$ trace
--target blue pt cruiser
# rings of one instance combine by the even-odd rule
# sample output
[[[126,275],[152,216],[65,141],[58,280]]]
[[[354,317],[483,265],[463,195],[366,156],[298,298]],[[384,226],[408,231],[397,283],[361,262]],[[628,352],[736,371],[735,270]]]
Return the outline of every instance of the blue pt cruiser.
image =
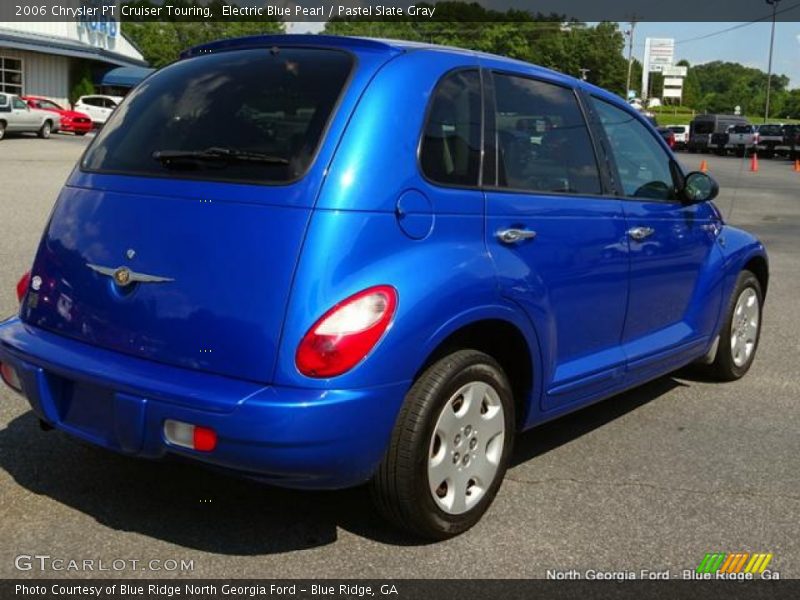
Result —
[[[490,505],[502,481],[516,433],[695,362],[725,381],[745,375],[757,350],[769,270],[765,248],[752,235],[725,224],[712,201],[719,188],[705,173],[685,173],[656,131],[621,99],[591,85],[529,64],[475,52],[410,43],[321,36],[262,36],[216,42],[192,49],[134,89],[89,147],[58,197],[32,267],[19,284],[20,314],[0,325],[0,360],[4,382],[26,396],[42,423],[114,451],[149,458],[176,454],[291,488],[340,488],[370,482],[380,512],[418,535],[441,539],[471,528]]]

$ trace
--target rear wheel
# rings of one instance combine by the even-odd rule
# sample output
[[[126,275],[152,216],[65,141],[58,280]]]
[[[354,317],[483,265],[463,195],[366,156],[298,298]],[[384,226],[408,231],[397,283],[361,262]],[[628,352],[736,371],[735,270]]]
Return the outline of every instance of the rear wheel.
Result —
[[[499,364],[490,356],[474,350],[460,350],[438,361],[422,374],[408,393],[393,433],[389,449],[372,482],[373,497],[380,512],[399,526],[425,538],[444,539],[462,533],[474,525],[487,510],[501,485],[511,451],[515,421],[513,397],[507,378]]]
[[[52,130],[52,126],[50,121],[45,121],[41,127],[38,133],[39,137],[43,139],[47,139],[50,137]]]
[[[753,273],[745,270],[740,273],[736,287],[731,297],[725,322],[722,329],[716,356],[713,362],[707,367],[716,378],[725,381],[732,381],[743,377],[752,365],[759,343],[762,319],[763,294],[760,283]]]
[[[5,136],[6,125],[4,121],[0,121],[0,140],[2,140]]]

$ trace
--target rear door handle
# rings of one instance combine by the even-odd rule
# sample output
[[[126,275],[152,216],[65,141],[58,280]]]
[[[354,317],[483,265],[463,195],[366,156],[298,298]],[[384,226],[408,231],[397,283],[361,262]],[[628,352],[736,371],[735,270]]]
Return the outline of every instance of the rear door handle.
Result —
[[[640,241],[644,240],[653,234],[656,231],[650,227],[641,226],[637,226],[632,228],[627,231],[628,236],[632,239],[636,241]]]
[[[535,238],[537,234],[535,231],[510,228],[512,229],[501,230],[496,233],[497,238],[502,242],[506,244],[511,244]]]

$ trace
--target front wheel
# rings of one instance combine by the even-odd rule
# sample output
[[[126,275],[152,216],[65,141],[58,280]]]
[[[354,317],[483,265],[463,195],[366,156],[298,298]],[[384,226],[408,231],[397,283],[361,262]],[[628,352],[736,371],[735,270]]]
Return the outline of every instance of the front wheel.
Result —
[[[490,506],[502,482],[511,452],[515,421],[513,395],[507,378],[501,366],[490,356],[474,350],[460,350],[436,362],[423,373],[408,392],[393,433],[389,449],[372,482],[373,497],[380,512],[399,526],[425,538],[444,539],[460,534],[474,525]]]
[[[38,133],[39,137],[43,139],[47,139],[50,137],[52,129],[51,123],[49,121],[45,121],[45,122],[41,127]]]
[[[727,310],[726,319],[721,332],[716,356],[709,368],[718,379],[725,381],[732,381],[743,377],[752,365],[759,343],[762,319],[763,292],[760,283],[753,273],[745,270],[740,273]]]

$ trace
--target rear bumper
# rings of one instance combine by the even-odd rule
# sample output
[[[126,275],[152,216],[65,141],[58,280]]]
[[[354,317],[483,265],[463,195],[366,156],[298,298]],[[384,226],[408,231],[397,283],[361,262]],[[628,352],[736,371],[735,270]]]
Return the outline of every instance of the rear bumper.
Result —
[[[82,344],[27,325],[15,318],[0,324],[0,361],[15,368],[32,409],[43,421],[70,434],[111,450],[145,458],[160,458],[172,453],[289,487],[324,489],[349,487],[364,482],[374,473],[388,444],[397,413],[408,386],[406,382],[372,388],[352,390],[318,390],[267,386],[163,365]],[[214,429],[219,439],[213,452],[201,452],[170,445],[163,436],[163,424],[168,418]]]

